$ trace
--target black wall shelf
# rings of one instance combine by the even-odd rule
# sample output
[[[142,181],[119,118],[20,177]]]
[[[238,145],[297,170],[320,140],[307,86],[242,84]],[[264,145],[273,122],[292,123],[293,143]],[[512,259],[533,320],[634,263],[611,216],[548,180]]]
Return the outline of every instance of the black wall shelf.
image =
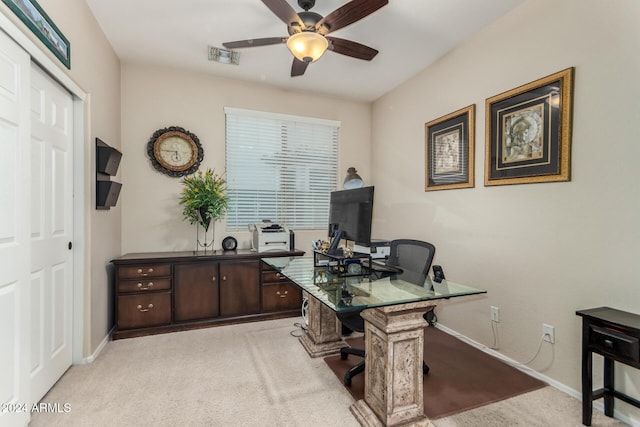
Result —
[[[120,192],[122,184],[111,180],[111,176],[116,175],[122,157],[122,153],[107,144],[98,138],[96,138],[96,209],[103,210],[107,210],[116,205]]]

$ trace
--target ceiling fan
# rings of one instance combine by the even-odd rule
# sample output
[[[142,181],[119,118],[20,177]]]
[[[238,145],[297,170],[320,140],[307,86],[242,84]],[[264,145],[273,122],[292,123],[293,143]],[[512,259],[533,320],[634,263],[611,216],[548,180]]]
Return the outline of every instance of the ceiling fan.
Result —
[[[287,25],[289,37],[274,37],[243,40],[223,43],[224,47],[231,49],[262,46],[286,43],[294,58],[291,70],[291,77],[303,75],[310,63],[315,61],[327,50],[359,59],[371,60],[378,54],[377,50],[354,41],[328,36],[328,34],[351,24],[369,15],[387,4],[389,0],[353,0],[340,7],[324,17],[314,12],[309,11],[315,4],[315,0],[298,0],[298,5],[305,11],[297,12],[284,0],[262,0],[265,5],[279,18]]]

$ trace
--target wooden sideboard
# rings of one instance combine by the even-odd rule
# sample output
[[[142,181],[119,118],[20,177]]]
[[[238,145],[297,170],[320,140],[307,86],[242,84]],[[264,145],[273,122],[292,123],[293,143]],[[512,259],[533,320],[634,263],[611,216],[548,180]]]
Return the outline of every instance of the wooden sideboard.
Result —
[[[300,315],[302,297],[300,288],[259,260],[263,257],[278,257],[303,256],[303,251],[291,251],[258,253],[247,250],[217,251],[204,253],[182,252],[133,253],[111,260],[115,267],[115,327],[112,339],[125,338],[219,325],[288,317]]]

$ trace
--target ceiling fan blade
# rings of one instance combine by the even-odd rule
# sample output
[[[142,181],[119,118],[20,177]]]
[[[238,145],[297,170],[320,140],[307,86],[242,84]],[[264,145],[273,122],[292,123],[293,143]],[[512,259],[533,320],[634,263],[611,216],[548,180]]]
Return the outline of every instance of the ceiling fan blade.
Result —
[[[353,0],[335,10],[316,23],[316,30],[322,34],[327,34],[351,24],[369,15],[387,4],[389,0]]]
[[[265,5],[288,26],[292,23],[297,23],[302,28],[304,28],[304,24],[303,22],[297,13],[289,4],[286,0],[262,0]]]
[[[378,53],[379,51],[368,46],[349,40],[328,36],[325,38],[330,41],[328,49],[334,52],[359,59],[371,61]]]
[[[291,70],[291,77],[300,76],[304,74],[309,64],[309,63],[302,61],[301,61],[294,57]]]
[[[286,43],[288,37],[269,37],[271,38],[266,38],[250,39],[223,43],[223,47],[230,49],[252,47],[271,45],[277,44]]]

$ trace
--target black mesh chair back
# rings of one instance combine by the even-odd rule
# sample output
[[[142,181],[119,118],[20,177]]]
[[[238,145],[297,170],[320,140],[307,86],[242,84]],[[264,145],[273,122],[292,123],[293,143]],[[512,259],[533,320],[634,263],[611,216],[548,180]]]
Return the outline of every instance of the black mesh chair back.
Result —
[[[390,242],[390,255],[385,264],[400,270],[396,273],[393,273],[389,276],[391,280],[400,279],[423,287],[435,253],[435,246],[430,243],[411,239],[398,239]],[[338,319],[346,326],[350,329],[359,332],[364,332],[364,320],[360,315],[360,311],[354,312],[342,313],[337,313]],[[365,371],[365,362],[362,361],[351,368],[345,373],[343,381],[345,385],[350,386],[352,377]],[[346,360],[349,354],[364,357],[365,353],[363,349],[356,349],[349,347],[345,347],[340,350],[342,360]],[[423,372],[426,376],[429,370],[428,366],[423,360]]]
[[[398,239],[390,242],[390,255],[386,263],[388,265],[400,269],[400,272],[391,275],[391,279],[397,278],[414,284],[422,286],[426,279],[435,254],[435,246],[430,243],[422,241],[410,239]]]

